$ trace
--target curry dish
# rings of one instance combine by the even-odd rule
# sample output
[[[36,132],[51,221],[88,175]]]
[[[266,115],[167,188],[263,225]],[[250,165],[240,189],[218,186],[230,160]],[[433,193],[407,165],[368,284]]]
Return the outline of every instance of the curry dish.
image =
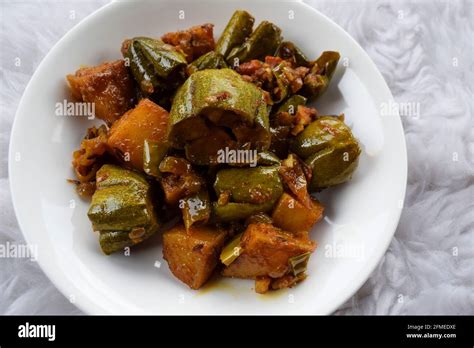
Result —
[[[226,277],[255,279],[255,291],[260,293],[293,286],[307,278],[307,262],[317,245],[310,237],[310,232],[323,215],[323,207],[315,197],[322,190],[348,181],[356,168],[361,150],[349,127],[344,122],[344,115],[321,115],[312,105],[327,89],[340,58],[339,52],[326,51],[312,61],[291,41],[283,41],[280,28],[265,20],[254,28],[254,18],[247,11],[235,11],[216,43],[211,23],[167,33],[160,38],[138,37],[124,40],[121,49],[122,59],[90,67],[83,67],[67,77],[73,99],[94,104],[96,117],[104,122],[101,126],[89,128],[77,151],[72,154],[76,188],[80,196],[91,200],[88,215],[104,254],[122,252],[158,233],[162,233],[163,255],[173,275],[193,289],[201,288],[215,271]]]

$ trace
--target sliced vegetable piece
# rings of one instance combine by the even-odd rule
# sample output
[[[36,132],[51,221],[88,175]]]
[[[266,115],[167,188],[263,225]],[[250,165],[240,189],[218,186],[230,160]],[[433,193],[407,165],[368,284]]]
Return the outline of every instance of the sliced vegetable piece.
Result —
[[[346,182],[351,179],[352,175],[357,167],[359,158],[361,151],[357,142],[351,141],[346,141],[344,142],[336,143],[333,147],[329,147],[317,152],[308,158],[306,162],[309,166],[313,168],[313,176],[309,186],[309,191],[317,191],[323,188],[337,185]]]
[[[284,193],[276,205],[272,215],[273,223],[277,226],[285,230],[296,234],[300,234],[303,232],[308,232],[316,222],[321,219],[324,210],[321,204],[315,201],[310,201],[311,207],[305,206],[288,194]]]
[[[221,54],[217,53],[214,51],[210,51],[192,62],[188,65],[187,70],[187,74],[190,75],[198,71],[208,69],[216,69],[229,68],[224,58]]]
[[[246,41],[242,45],[232,49],[227,58],[227,62],[232,66],[237,66],[242,63],[255,59],[264,60],[265,56],[273,56],[281,42],[281,29],[272,23],[266,21],[262,21]]]
[[[224,205],[220,205],[217,203],[213,203],[213,209],[212,211],[214,220],[222,222],[230,222],[238,220],[242,220],[248,218],[248,217],[261,212],[270,212],[274,204],[273,202],[261,203],[262,204],[242,203],[238,203],[230,202]]]
[[[146,174],[159,178],[161,177],[161,173],[159,170],[159,166],[163,158],[165,157],[168,150],[168,146],[166,142],[159,142],[151,140],[146,139],[144,142],[143,161],[143,168]]]
[[[94,230],[100,232],[99,242],[104,253],[109,254],[121,250],[125,247],[139,243],[151,236],[158,230],[159,224],[151,202],[150,186],[142,175],[113,165],[104,165],[97,173],[97,188],[92,198],[91,205],[88,212],[88,216],[92,223]]]
[[[219,252],[224,244],[227,232],[221,229],[204,225],[194,225],[187,231],[183,224],[179,224],[163,234],[163,255],[169,266],[172,273],[179,279],[193,289],[199,289],[209,279],[218,263]]]
[[[113,62],[107,62],[97,66],[80,68],[74,75],[67,75],[67,79],[72,93],[75,98],[94,105],[95,115],[85,115],[88,116],[94,116],[105,121],[110,126],[128,110],[133,106],[135,99],[135,89],[132,76],[130,74],[123,60],[118,60]]]
[[[303,105],[302,106],[306,105],[307,100],[308,99],[303,96],[299,95],[292,95],[278,107],[277,113],[283,112],[287,112],[291,115],[295,115],[298,107],[299,105]]]
[[[155,154],[161,156],[165,153],[167,148],[166,141],[166,134],[168,125],[169,115],[167,111],[148,99],[142,99],[136,107],[128,112],[110,128],[107,144],[111,152],[121,161],[126,165],[130,166],[140,171],[144,170],[144,145],[145,141],[152,142],[156,145]]]
[[[195,194],[189,196],[182,199],[180,205],[182,213],[184,224],[187,231],[190,229],[193,224],[200,222],[205,223],[209,220],[211,213],[211,206],[207,190],[203,189]]]
[[[276,53],[277,56],[290,61],[296,66],[310,67],[311,63],[304,53],[293,43],[288,41],[285,41],[280,44]]]
[[[265,166],[279,165],[280,164],[280,160],[273,152],[269,151],[262,151],[264,152],[259,152],[257,155],[257,161],[258,165]]]
[[[244,43],[245,39],[251,34],[254,22],[254,18],[247,12],[242,10],[238,10],[233,13],[231,18],[227,24],[216,45],[215,51],[225,57],[227,57],[231,50],[235,47],[239,46]]]
[[[189,132],[195,123],[200,123],[195,120],[204,117],[216,125],[229,127],[235,132],[240,131],[236,136],[242,134],[240,142],[253,139],[253,146],[263,150],[269,146],[270,140],[267,105],[262,91],[251,83],[244,81],[239,74],[230,69],[210,69],[197,72],[191,75],[179,89],[174,98],[170,114],[169,138],[173,146],[182,149],[185,145],[182,134]]]
[[[296,154],[302,158],[305,159],[317,152],[329,147],[333,147],[335,144],[343,142],[357,142],[353,135],[351,130],[343,121],[336,117],[330,116],[320,116],[306,127],[294,140],[291,145],[291,150]]]
[[[159,40],[145,37],[137,37],[124,42],[122,51],[125,58],[129,60],[131,70],[143,93],[147,96],[155,92],[166,90],[172,90],[181,84],[185,76],[185,69],[187,64],[186,57],[174,47]]]
[[[242,168],[234,168],[221,170],[217,173],[214,188],[217,195],[225,191],[230,192],[231,201],[242,203],[248,203],[257,204],[269,202],[275,202],[283,192],[282,185],[278,172],[278,166],[270,166],[268,167]]]
[[[222,250],[220,256],[220,261],[227,266],[228,266],[239,256],[242,251],[242,247],[240,245],[241,238],[243,233],[241,233],[237,235],[227,244],[225,246]]]
[[[162,174],[160,181],[165,197],[165,201],[167,204],[172,206],[178,203],[180,199],[198,193],[204,185],[204,179],[194,171],[190,163],[185,159],[172,156],[166,156],[160,164],[159,169]]]
[[[241,246],[243,250],[239,257],[227,267],[223,269],[222,273],[224,276],[254,279],[259,276],[268,276],[274,278],[281,277],[290,271],[289,258],[309,252],[313,252],[315,248],[315,243],[307,239],[300,239],[269,224],[260,224],[249,224],[242,237]]]
[[[292,274],[295,276],[300,275],[298,274],[303,273],[306,271],[308,262],[311,254],[310,252],[306,252],[306,253],[296,256],[289,258],[289,263],[291,270]]]
[[[264,294],[268,291],[272,280],[273,279],[267,276],[257,276],[255,282],[255,292],[260,294]]]
[[[340,58],[340,54],[338,52],[330,51],[325,51],[315,62],[312,67],[310,73],[305,76],[302,92],[308,99],[313,100],[322,95],[327,89],[337,66],[337,64]]]

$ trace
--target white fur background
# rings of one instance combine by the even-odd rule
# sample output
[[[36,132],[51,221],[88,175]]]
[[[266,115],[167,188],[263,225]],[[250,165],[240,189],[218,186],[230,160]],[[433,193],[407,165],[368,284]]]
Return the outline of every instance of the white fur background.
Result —
[[[409,164],[407,198],[396,234],[386,254],[370,278],[354,297],[339,309],[337,314],[474,314],[474,124],[473,119],[474,43],[474,3],[470,0],[440,1],[309,1],[307,2],[334,20],[353,36],[369,54],[383,74],[397,102],[411,102],[420,104],[420,115],[402,115],[407,143]],[[10,198],[7,166],[8,142],[15,112],[24,89],[36,67],[55,42],[80,20],[105,3],[105,1],[0,1],[0,243],[24,243],[15,218]],[[79,314],[79,310],[58,292],[35,263],[26,259],[4,258],[0,260],[0,314]]]

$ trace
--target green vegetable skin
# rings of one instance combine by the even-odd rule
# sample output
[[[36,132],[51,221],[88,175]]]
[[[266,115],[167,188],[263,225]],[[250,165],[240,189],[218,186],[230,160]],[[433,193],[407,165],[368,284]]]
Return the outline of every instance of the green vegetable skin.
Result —
[[[321,95],[327,90],[329,83],[334,73],[341,55],[337,52],[331,51],[325,51],[315,62],[312,67],[310,73],[305,79],[303,87],[303,94],[310,99],[314,100]]]
[[[231,201],[224,205],[213,204],[213,212],[217,220],[224,221],[238,220],[243,219],[260,212],[269,212],[283,192],[283,187],[278,172],[278,166],[268,166],[270,167],[239,168],[223,169],[217,173],[214,185],[215,192],[218,196],[222,193],[229,193]]]
[[[291,150],[299,156],[305,159],[305,161],[313,170],[313,174],[311,182],[309,186],[310,191],[316,191],[322,188],[336,185],[348,181],[351,177],[358,164],[358,159],[361,152],[359,145],[348,126],[343,121],[336,117],[330,116],[322,116],[305,128],[295,139],[291,146]]]
[[[144,240],[156,232],[159,226],[150,198],[150,186],[143,176],[135,172],[113,165],[103,165],[96,174],[97,182],[97,188],[92,198],[91,205],[88,212],[88,216],[92,223],[94,230],[100,232],[99,242],[105,254],[110,254],[116,251],[123,250],[124,247],[136,244]]]
[[[277,113],[282,112],[287,112],[293,116],[296,112],[299,105],[303,105],[302,106],[306,105],[307,100],[308,99],[303,96],[299,95],[294,95],[290,97],[278,107],[277,112]]]
[[[224,57],[227,57],[230,52],[233,48],[241,45],[250,34],[251,34],[254,22],[254,19],[248,12],[240,10],[236,10],[232,16],[223,32],[220,37],[215,47],[215,51]]]
[[[264,60],[265,56],[269,55],[270,56],[274,55],[278,48],[281,42],[281,29],[275,25],[267,21],[262,21],[248,39],[240,46],[233,48],[227,57],[227,61],[229,65],[234,66],[255,59]]]
[[[214,51],[210,51],[197,59],[188,65],[187,71],[189,76],[197,71],[208,69],[216,69],[229,68],[224,58],[221,54],[217,53]]]
[[[291,60],[295,62],[296,66],[301,66],[310,67],[311,63],[304,53],[293,43],[288,41],[286,41],[281,43],[277,50],[276,55],[286,60]]]
[[[146,174],[159,178],[162,176],[159,170],[159,165],[162,160],[165,156],[168,150],[168,146],[166,143],[147,140],[145,140],[143,150],[143,168]]]
[[[174,98],[170,114],[169,139],[175,147],[183,147],[179,140],[179,136],[193,131],[193,127],[185,127],[185,122],[197,117],[206,115],[212,110],[217,110],[223,112],[230,112],[236,116],[240,122],[256,129],[260,137],[259,141],[261,149],[266,149],[269,145],[270,140],[268,114],[267,106],[262,91],[251,83],[244,81],[239,74],[230,69],[209,69],[193,73],[178,90]]]
[[[211,213],[211,207],[208,193],[206,190],[202,190],[196,194],[192,195],[188,197],[184,198],[180,204],[182,204],[182,213],[184,224],[187,231],[194,223],[199,222],[206,222],[209,220]]]
[[[236,260],[242,251],[242,247],[240,247],[240,243],[243,233],[240,233],[233,238],[222,250],[220,256],[220,260],[224,265],[229,266],[232,262]]]
[[[182,82],[184,75],[184,70],[187,64],[185,56],[171,45],[166,44],[159,40],[143,37],[132,38],[123,57],[129,59],[131,70],[142,91],[146,95],[151,94],[157,91],[173,89]]]

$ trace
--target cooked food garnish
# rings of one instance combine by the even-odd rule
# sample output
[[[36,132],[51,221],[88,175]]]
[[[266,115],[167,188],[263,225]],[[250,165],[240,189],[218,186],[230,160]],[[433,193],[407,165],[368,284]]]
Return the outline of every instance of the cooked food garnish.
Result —
[[[163,254],[173,275],[194,290],[202,287],[214,273],[228,277],[254,279],[256,292],[260,294],[294,286],[306,278],[309,259],[317,247],[310,234],[314,226],[323,217],[324,207],[316,198],[318,191],[348,181],[356,169],[361,152],[358,141],[344,122],[344,116],[321,116],[311,103],[327,90],[340,58],[339,52],[325,51],[313,62],[292,41],[283,41],[281,29],[265,20],[253,29],[255,20],[247,11],[238,10],[233,15],[218,40],[214,40],[212,23],[164,34],[161,38],[137,37],[123,41],[121,51],[124,59],[90,68],[82,68],[67,77],[73,95],[78,101],[94,103],[96,114],[105,124],[90,128],[73,156],[76,191],[83,198],[92,198],[88,214],[94,230],[99,232],[99,244],[104,254],[111,254],[145,241],[163,226],[170,226],[163,234]],[[154,244],[154,237],[146,243]]]

